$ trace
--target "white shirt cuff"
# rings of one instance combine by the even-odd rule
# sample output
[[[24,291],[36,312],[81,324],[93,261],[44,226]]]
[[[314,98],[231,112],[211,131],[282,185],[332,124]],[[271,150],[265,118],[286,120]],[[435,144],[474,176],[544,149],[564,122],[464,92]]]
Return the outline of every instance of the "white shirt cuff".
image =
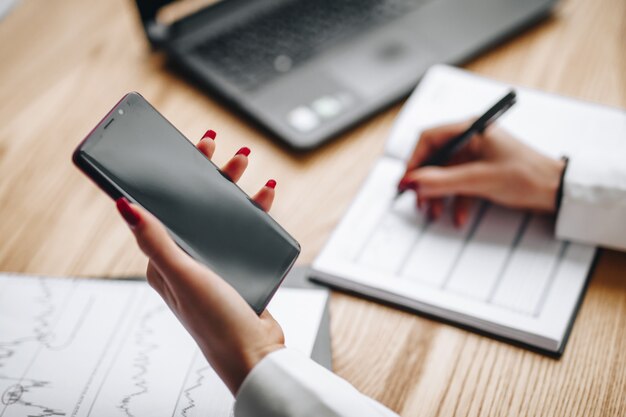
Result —
[[[578,158],[569,161],[564,180],[562,200],[556,223],[556,234],[558,238],[619,249],[626,250],[626,171],[621,165],[606,157],[604,161],[588,161]]]
[[[268,355],[250,372],[237,393],[234,411],[235,417],[357,417],[374,416],[397,417],[396,414],[357,391],[352,385],[298,352],[287,349],[282,349]]]

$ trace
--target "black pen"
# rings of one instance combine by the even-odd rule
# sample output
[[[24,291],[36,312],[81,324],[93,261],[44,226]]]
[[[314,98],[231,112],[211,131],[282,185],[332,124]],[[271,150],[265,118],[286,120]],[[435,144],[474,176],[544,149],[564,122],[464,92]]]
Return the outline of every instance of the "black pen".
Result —
[[[512,90],[507,94],[488,110],[470,126],[467,130],[451,139],[419,166],[442,166],[455,154],[476,134],[482,134],[487,128],[516,103],[516,92]],[[395,199],[401,196],[408,188],[398,188]]]

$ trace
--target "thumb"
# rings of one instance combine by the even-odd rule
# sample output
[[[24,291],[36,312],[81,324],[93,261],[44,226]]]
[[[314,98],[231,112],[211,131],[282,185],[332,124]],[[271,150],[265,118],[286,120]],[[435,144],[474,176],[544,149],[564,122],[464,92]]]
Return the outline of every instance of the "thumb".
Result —
[[[150,213],[139,206],[130,203],[125,197],[116,200],[117,209],[128,224],[135,237],[139,247],[146,256],[151,260],[154,265],[166,278],[169,277],[182,275],[182,272],[189,268],[191,258],[176,244],[160,221]]]
[[[417,184],[419,195],[425,198],[432,198],[443,197],[451,195],[461,195],[481,197],[488,197],[488,193],[494,178],[493,171],[489,165],[481,162],[474,162],[446,167],[425,167],[411,172],[406,176],[409,183]]]

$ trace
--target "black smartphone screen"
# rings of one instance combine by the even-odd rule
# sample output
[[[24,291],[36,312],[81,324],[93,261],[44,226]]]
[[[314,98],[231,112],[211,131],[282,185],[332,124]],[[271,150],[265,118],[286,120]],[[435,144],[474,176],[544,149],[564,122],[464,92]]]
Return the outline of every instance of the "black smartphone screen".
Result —
[[[116,190],[122,195],[139,204],[156,216],[169,230],[172,236],[187,253],[216,272],[236,289],[258,314],[262,311],[294,262],[300,251],[298,243],[266,213],[255,205],[242,190],[222,175],[218,168],[210,161],[169,122],[138,94],[132,92],[122,100],[79,147],[75,155],[76,163],[110,194]]]

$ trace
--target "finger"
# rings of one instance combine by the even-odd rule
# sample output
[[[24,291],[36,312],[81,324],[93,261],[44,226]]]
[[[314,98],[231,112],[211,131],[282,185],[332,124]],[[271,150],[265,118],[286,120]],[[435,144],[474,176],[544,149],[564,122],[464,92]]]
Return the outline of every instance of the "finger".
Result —
[[[417,194],[416,195],[416,203],[417,209],[421,211],[424,206],[425,208],[425,203],[427,203],[427,202],[419,193]]]
[[[215,144],[216,132],[212,130],[208,130],[203,136],[197,145],[197,147],[207,158],[211,159],[214,153],[215,149]]]
[[[445,200],[441,198],[435,198],[430,200],[429,201],[428,212],[428,216],[430,220],[435,221],[439,219],[442,215],[445,207]]]
[[[424,167],[407,174],[408,181],[414,182],[418,186],[419,192],[424,198],[434,198],[460,194],[468,196],[485,197],[490,198],[490,191],[493,187],[493,183],[497,180],[497,174],[492,167],[488,164],[480,162],[473,162],[469,163],[447,167]]]
[[[266,212],[270,210],[275,196],[276,180],[270,179],[260,191],[253,197],[253,201],[254,201]]]
[[[457,165],[470,162],[474,158],[473,150],[470,150],[467,146],[467,151],[459,152],[453,155],[445,166],[450,166]],[[411,189],[417,192],[420,185],[414,181],[413,176],[409,175],[411,173],[407,172],[401,179],[397,186],[398,190],[407,190]],[[418,207],[422,206],[418,194]]]
[[[461,133],[467,129],[471,123],[471,121],[465,121],[456,123],[444,125],[426,130],[422,133],[416,146],[407,164],[406,168],[407,172],[415,169],[435,151],[448,141],[451,138]]]
[[[457,196],[454,201],[453,212],[453,220],[456,227],[460,228],[464,226],[469,219],[469,214],[473,203],[473,199],[468,197],[462,196]]]
[[[230,178],[233,182],[237,182],[240,179],[248,165],[248,157],[250,153],[250,149],[246,147],[242,147],[242,148],[238,150],[234,157],[230,159],[222,169],[222,172]]]
[[[429,206],[429,200],[422,195],[418,192],[417,194],[416,192],[416,203],[418,210],[426,210]]]
[[[172,239],[160,221],[150,213],[139,206],[129,203],[126,198],[121,198],[116,201],[117,208],[130,227],[135,237],[140,248],[150,260],[166,281],[168,278],[186,275],[184,272],[194,267],[191,259]]]
[[[273,316],[269,311],[270,310],[265,309],[259,316],[259,318],[265,321],[268,321],[275,322],[277,325],[278,323]]]

